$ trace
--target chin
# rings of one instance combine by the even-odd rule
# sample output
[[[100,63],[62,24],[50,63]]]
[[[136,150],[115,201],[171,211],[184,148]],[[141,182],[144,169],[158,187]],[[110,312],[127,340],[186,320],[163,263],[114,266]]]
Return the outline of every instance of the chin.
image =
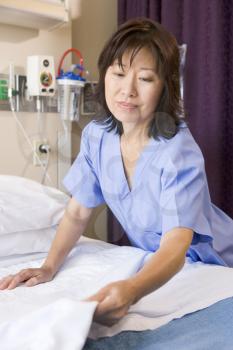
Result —
[[[113,112],[114,117],[120,122],[125,123],[133,123],[137,122],[137,118],[135,118],[135,115],[123,114],[116,113],[114,114]]]

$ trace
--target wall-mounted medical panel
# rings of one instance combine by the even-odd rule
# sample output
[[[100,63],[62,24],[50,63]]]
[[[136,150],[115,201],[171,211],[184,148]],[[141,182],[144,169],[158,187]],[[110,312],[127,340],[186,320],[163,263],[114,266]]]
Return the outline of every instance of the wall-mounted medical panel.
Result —
[[[25,75],[21,75],[17,74],[14,79],[15,79],[15,88],[13,91],[13,98],[15,110],[19,112],[29,112],[33,113],[38,111],[36,104],[36,97],[30,96],[28,95],[27,78]],[[87,80],[84,87],[81,92],[80,100],[80,104],[78,106],[79,110],[78,115],[82,117],[90,117],[95,115],[98,111],[98,106],[95,100],[95,96],[97,81],[92,82]],[[8,97],[8,88],[9,74],[0,74],[0,111],[10,111],[10,105]],[[41,112],[54,113],[59,113],[59,107],[57,91],[56,90],[54,96],[41,96]]]
[[[15,111],[20,112],[37,112],[37,108],[36,104],[37,102],[35,97],[29,97],[27,87],[27,80],[25,75],[15,75],[15,88],[13,91],[13,100]],[[8,86],[9,76],[6,74],[0,74],[0,111],[10,111],[10,105],[8,97]],[[41,97],[41,112],[56,113],[58,112],[57,102],[57,98],[56,94],[53,96],[45,98]]]

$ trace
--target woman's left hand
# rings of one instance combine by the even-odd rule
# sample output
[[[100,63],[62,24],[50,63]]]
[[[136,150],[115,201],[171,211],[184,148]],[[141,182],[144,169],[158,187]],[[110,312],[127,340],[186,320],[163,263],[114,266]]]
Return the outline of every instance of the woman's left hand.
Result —
[[[96,309],[94,316],[94,321],[107,326],[111,326],[118,322],[122,318],[126,315],[130,306],[134,303],[136,298],[135,291],[133,286],[129,280],[122,280],[109,284],[100,290],[94,295],[85,300],[88,301],[95,301],[99,302]]]

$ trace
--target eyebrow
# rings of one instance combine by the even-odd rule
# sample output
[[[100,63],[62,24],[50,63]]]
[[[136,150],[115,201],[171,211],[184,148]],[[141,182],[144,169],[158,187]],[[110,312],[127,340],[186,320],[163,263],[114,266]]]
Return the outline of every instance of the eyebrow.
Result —
[[[156,73],[156,70],[152,68],[144,67],[140,67],[140,70],[148,70],[152,71]],[[122,66],[123,67],[127,67],[125,66],[127,65],[123,64],[120,65],[119,62],[115,62],[114,65]]]
[[[155,69],[151,68],[141,67],[140,70],[150,70],[154,72],[155,72]]]

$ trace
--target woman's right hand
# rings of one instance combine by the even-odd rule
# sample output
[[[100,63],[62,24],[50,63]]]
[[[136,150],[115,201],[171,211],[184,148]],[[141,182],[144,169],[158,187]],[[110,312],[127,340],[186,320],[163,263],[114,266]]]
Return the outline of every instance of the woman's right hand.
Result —
[[[41,283],[47,282],[52,280],[54,276],[54,274],[50,268],[45,266],[43,266],[39,268],[32,268],[24,269],[13,275],[10,275],[5,277],[0,280],[0,290],[9,289],[13,289],[19,285],[21,283],[25,283],[25,285],[30,287]]]

